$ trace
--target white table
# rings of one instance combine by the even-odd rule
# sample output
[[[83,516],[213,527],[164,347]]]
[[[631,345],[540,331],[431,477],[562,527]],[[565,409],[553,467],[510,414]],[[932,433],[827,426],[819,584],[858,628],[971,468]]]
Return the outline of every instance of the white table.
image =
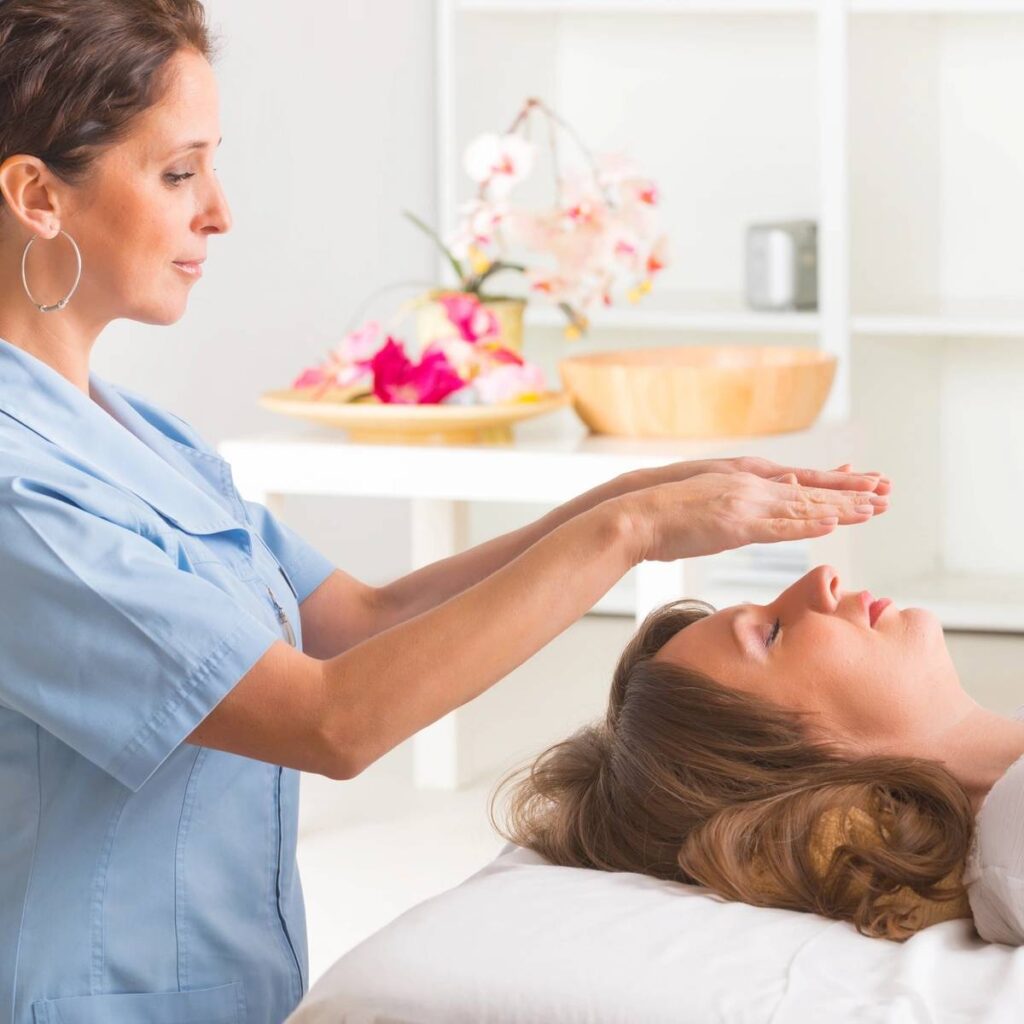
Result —
[[[449,556],[465,548],[467,510],[469,502],[538,503],[557,505],[624,472],[684,460],[756,454],[783,463],[827,469],[846,461],[857,461],[851,424],[821,422],[808,431],[737,439],[698,440],[643,440],[592,435],[569,408],[517,425],[512,444],[479,446],[352,444],[343,432],[296,421],[278,431],[222,441],[218,451],[230,462],[236,486],[246,499],[261,501],[280,515],[284,496],[297,494],[403,498],[411,500],[413,569]],[[458,709],[417,735],[414,742],[415,784],[427,788],[455,788],[474,775],[474,767],[460,753]],[[653,608],[684,593],[700,594],[704,558],[668,563],[646,562],[636,568],[635,614],[638,622]],[[845,576],[850,562],[848,531],[840,529],[814,541],[816,560],[827,562]]]

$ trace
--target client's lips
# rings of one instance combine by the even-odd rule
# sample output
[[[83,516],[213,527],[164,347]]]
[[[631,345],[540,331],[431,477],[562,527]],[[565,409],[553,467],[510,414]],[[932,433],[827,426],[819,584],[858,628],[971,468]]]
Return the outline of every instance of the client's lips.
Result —
[[[891,599],[887,598],[882,598],[871,602],[869,609],[869,624],[874,627],[878,619],[886,607],[893,603]]]

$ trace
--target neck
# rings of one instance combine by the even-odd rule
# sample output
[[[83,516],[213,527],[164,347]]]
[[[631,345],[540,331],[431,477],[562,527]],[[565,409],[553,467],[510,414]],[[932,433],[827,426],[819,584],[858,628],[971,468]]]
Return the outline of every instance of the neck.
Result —
[[[1024,755],[1024,723],[992,712],[972,702],[972,706],[949,728],[933,739],[925,756],[942,762],[967,790],[976,815],[986,795],[1014,762]]]

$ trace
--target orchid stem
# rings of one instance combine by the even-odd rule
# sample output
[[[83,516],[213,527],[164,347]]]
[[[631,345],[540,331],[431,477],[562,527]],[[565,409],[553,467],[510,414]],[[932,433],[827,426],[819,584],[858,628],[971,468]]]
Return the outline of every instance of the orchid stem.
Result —
[[[465,282],[466,276],[461,264],[432,228],[408,210],[403,210],[403,214],[430,237],[445,256],[454,270],[460,282]]]

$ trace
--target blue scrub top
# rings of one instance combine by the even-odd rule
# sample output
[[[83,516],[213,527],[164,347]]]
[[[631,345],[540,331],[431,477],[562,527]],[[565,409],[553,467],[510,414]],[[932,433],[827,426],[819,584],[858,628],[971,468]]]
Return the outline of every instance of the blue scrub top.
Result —
[[[259,504],[239,497],[228,465],[186,422],[128,391],[90,374],[91,399],[46,364],[0,338],[0,1019],[20,1024],[281,1024],[308,988],[305,918],[296,860],[299,772],[183,741],[273,643],[287,640],[289,624],[301,650],[299,603],[333,571],[332,563]]]

